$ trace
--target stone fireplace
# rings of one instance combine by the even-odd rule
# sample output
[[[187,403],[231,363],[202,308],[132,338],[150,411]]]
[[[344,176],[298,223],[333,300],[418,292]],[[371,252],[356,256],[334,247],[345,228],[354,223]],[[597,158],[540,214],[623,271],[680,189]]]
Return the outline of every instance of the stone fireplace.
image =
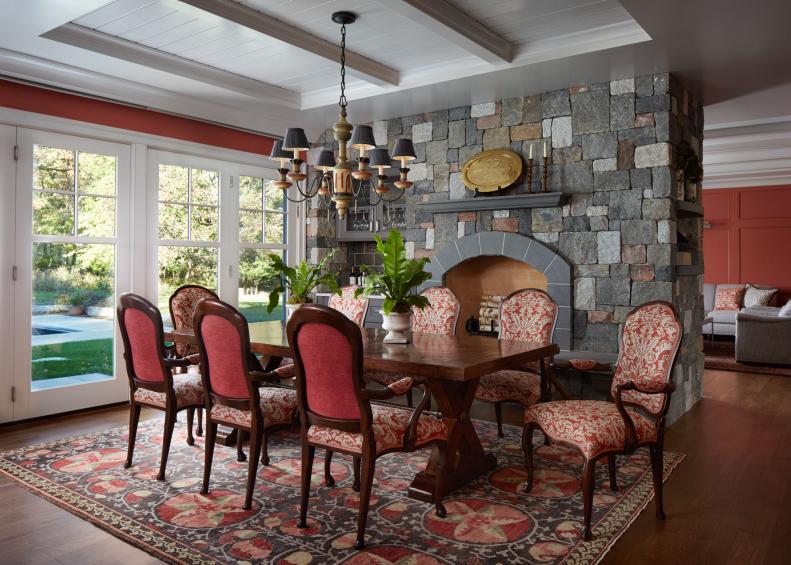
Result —
[[[676,161],[681,146],[701,157],[703,115],[702,106],[677,78],[663,73],[598,83],[581,84],[554,91],[376,121],[372,124],[378,145],[390,147],[397,136],[411,136],[418,158],[410,164],[413,187],[401,201],[406,225],[402,229],[409,257],[430,257],[431,283],[455,286],[459,294],[498,293],[542,284],[561,306],[555,338],[563,349],[616,352],[620,327],[631,308],[650,300],[672,301],[684,321],[685,333],[674,377],[677,392],[673,396],[669,419],[674,420],[700,398],[703,364],[701,349],[702,293],[702,211],[699,185],[688,182]],[[507,148],[527,159],[531,146],[535,155],[541,155],[545,141],[551,147],[548,194],[527,194],[541,190],[538,165],[529,188],[525,176],[493,197],[474,196],[461,181],[461,168],[469,158],[487,149]],[[341,248],[332,259],[345,277],[353,265],[377,265],[372,241],[338,242],[336,219],[328,219],[323,203],[315,201],[308,215],[308,258],[317,262],[333,248]],[[487,272],[509,272],[513,280],[496,288]],[[316,143],[331,147],[332,131],[325,132]]]
[[[463,331],[463,325],[470,315],[477,315],[483,294],[505,295],[522,288],[539,288],[548,292],[559,306],[555,338],[561,349],[570,349],[572,325],[571,267],[565,260],[542,243],[522,235],[504,232],[483,232],[465,236],[442,246],[432,258],[428,266],[433,278],[423,286],[445,285],[452,289],[462,302],[458,331]]]

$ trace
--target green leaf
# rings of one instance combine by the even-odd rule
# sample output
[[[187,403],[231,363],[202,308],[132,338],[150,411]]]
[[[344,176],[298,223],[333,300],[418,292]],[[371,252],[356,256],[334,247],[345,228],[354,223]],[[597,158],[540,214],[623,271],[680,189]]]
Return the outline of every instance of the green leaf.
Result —
[[[267,308],[268,313],[270,313],[278,306],[280,293],[282,293],[284,289],[282,286],[278,286],[278,287],[272,290],[269,295],[269,302]]]

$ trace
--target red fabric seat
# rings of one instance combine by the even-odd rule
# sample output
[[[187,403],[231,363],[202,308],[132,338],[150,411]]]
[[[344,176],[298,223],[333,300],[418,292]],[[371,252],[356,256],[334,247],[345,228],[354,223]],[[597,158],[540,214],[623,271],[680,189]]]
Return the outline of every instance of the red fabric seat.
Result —
[[[626,436],[624,421],[614,403],[605,401],[571,400],[538,404],[525,411],[525,424],[536,423],[551,440],[574,445],[589,459],[594,459],[608,451],[623,451]],[[637,408],[626,408],[634,423],[637,436],[639,442],[656,441],[656,426],[654,421]]]
[[[204,403],[204,397],[200,373],[191,372],[186,374],[177,374],[173,376],[173,386],[177,401],[177,409],[180,410],[185,407],[192,406],[203,407]],[[134,400],[143,404],[162,408],[166,408],[166,394],[163,392],[158,392],[142,388],[137,388],[134,393]]]
[[[405,436],[409,419],[413,411],[385,405],[372,405],[373,421],[373,431],[376,443],[376,451],[377,455],[394,448],[403,449]],[[362,454],[363,435],[320,426],[311,426],[307,431],[308,440],[314,443],[333,450],[344,450]],[[442,419],[438,419],[423,413],[418,420],[416,447],[423,445],[435,440],[447,438],[447,427]]]
[[[264,418],[264,427],[295,422],[297,408],[297,398],[295,389],[268,387],[259,388],[260,399],[260,405]],[[212,407],[210,415],[212,420],[234,426],[250,427],[252,420],[252,412],[223,405],[216,404]]]
[[[503,402],[508,401],[517,402],[525,406],[529,406],[538,402],[541,395],[540,375],[532,372],[515,370],[502,370],[484,376],[480,379],[478,388],[476,392],[476,398],[490,402]]]

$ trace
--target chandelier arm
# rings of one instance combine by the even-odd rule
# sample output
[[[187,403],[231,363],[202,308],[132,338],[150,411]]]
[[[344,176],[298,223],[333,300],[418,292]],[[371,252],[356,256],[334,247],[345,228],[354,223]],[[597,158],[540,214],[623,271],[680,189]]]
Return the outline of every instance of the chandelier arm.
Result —
[[[313,179],[310,184],[310,188],[306,188],[307,193],[303,191],[300,187],[299,182],[294,182],[300,195],[307,199],[314,197],[318,192],[319,187],[322,176],[321,174]],[[314,190],[313,186],[316,185],[315,190]],[[305,182],[304,184],[306,185],[309,183]]]

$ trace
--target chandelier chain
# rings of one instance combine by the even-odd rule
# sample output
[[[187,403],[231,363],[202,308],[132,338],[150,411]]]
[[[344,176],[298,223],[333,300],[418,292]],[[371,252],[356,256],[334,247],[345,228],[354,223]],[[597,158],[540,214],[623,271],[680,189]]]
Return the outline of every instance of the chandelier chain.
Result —
[[[346,84],[345,81],[346,71],[345,67],[346,57],[346,26],[344,23],[341,27],[341,56],[340,60],[341,66],[341,83],[340,81],[341,92],[339,100],[339,106],[344,109],[347,107],[347,100],[345,94],[345,88]]]

